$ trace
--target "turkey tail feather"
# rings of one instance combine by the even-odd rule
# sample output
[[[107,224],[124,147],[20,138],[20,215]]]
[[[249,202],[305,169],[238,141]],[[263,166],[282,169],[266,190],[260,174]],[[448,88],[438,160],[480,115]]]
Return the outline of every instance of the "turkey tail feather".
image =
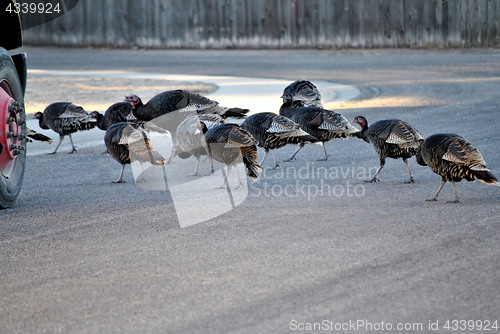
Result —
[[[28,132],[27,136],[37,141],[44,141],[49,143],[50,144],[54,143],[53,142],[53,140],[51,138],[44,135],[34,131],[32,130]]]
[[[303,136],[299,136],[297,137],[304,141],[307,141],[311,143],[315,143],[319,141],[316,137],[309,135],[301,135]]]
[[[226,110],[223,115],[220,115],[224,118],[232,117],[235,118],[245,118],[247,113],[249,112],[249,109],[235,108],[230,108]]]
[[[165,158],[157,151],[152,147],[148,139],[146,137],[145,140],[132,143],[129,145],[129,149],[131,156],[132,160],[136,160],[144,162],[148,162],[154,165],[164,165]]]
[[[361,131],[358,131],[349,133],[348,134],[349,137],[353,137],[362,139]]]
[[[261,166],[255,163],[253,163],[249,164],[245,163],[246,166],[248,171],[248,175],[251,179],[255,181],[259,179],[258,178],[257,172],[263,171],[262,170]]]
[[[93,129],[97,124],[97,122],[81,122],[79,128],[80,131]]]
[[[480,181],[487,184],[493,185],[500,186],[500,184],[497,178],[488,170],[483,170],[479,171],[475,170],[473,172],[476,178]]]
[[[131,157],[131,160],[141,161],[142,162],[148,162],[154,165],[164,165],[165,158],[157,151],[153,149],[148,149],[143,145],[139,145],[135,144],[129,146],[130,153]]]
[[[162,165],[166,164],[164,162],[165,158],[157,151],[155,150],[151,150],[150,153],[150,160],[149,162],[153,165]]]
[[[255,146],[249,146],[241,149],[242,159],[243,157],[243,162],[245,165],[248,171],[248,176],[254,181],[258,179],[257,171],[258,173],[262,170],[261,166],[257,164],[257,150]]]

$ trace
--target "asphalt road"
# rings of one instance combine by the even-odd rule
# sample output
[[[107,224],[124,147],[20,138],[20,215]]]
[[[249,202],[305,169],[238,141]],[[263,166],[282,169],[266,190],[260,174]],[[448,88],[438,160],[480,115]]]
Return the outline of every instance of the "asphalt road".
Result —
[[[378,166],[378,157],[367,142],[351,139],[326,144],[331,156],[327,162],[316,161],[322,154],[320,146],[306,146],[294,162],[282,163],[280,170],[266,169],[257,183],[248,182],[248,188],[231,191],[235,209],[189,227],[181,228],[175,208],[199,208],[229,196],[223,189],[183,197],[166,188],[164,169],[156,169],[147,183],[161,186],[135,186],[130,166],[125,173],[126,184],[110,184],[118,176],[119,164],[103,153],[104,146],[84,147],[75,154],[29,156],[24,185],[15,208],[0,212],[0,321],[2,333],[276,333],[297,332],[319,323],[323,332],[353,333],[386,332],[446,332],[446,320],[500,321],[500,218],[500,188],[478,183],[460,183],[457,187],[462,203],[446,204],[453,196],[450,184],[445,186],[438,202],[424,202],[436,192],[440,178],[411,159],[416,184],[402,184],[408,177],[403,161],[388,160],[377,184],[364,184],[370,169]],[[324,80],[357,86],[363,94],[357,100],[333,106],[350,119],[364,114],[370,122],[386,118],[402,118],[417,128],[424,137],[439,132],[457,132],[477,146],[493,173],[500,177],[499,102],[500,54],[498,50],[468,50],[270,51],[205,51],[201,50],[149,51],[28,48],[30,69],[53,70],[131,71],[151,73],[235,76],[263,78]],[[277,151],[278,159],[284,160],[294,151],[294,146]],[[477,323],[455,333],[477,333]],[[394,331],[401,325],[412,330]],[[215,213],[207,209],[207,219]],[[198,187],[195,179],[190,189]]]

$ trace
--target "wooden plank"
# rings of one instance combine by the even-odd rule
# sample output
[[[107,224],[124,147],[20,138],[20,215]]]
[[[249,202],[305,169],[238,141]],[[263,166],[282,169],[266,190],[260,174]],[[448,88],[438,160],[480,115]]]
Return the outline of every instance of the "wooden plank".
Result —
[[[24,35],[26,45],[57,45],[80,46],[85,45],[115,47],[194,48],[280,48],[303,47],[307,48],[376,47],[463,47],[500,46],[500,4],[497,0],[276,0],[84,0],[74,10],[55,20],[26,31]]]

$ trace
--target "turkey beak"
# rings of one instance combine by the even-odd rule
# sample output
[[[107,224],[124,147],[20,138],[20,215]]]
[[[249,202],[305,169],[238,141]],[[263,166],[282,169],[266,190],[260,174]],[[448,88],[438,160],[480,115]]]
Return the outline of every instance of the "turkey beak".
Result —
[[[286,94],[284,94],[279,98],[282,98],[284,103],[289,102],[293,102],[293,100],[292,96],[289,96],[291,95],[284,93]]]

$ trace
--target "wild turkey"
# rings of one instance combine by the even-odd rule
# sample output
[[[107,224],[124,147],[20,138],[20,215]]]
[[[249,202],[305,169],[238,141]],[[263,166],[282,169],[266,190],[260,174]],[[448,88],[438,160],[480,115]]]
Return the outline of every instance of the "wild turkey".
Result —
[[[258,141],[258,146],[265,148],[265,153],[260,165],[262,166],[270,150],[272,152],[275,163],[274,169],[279,167],[274,151],[276,149],[282,148],[288,144],[301,144],[318,142],[317,138],[310,135],[299,127],[299,125],[287,117],[268,112],[264,112],[251,115],[241,125],[244,129],[251,133],[254,138]]]
[[[225,119],[229,117],[244,118],[249,109],[231,108],[220,107],[218,103],[203,96],[183,90],[171,90],[159,94],[151,98],[145,105],[137,95],[127,96],[125,101],[129,102],[133,107],[133,114],[138,120],[147,121],[151,121],[160,127],[170,132],[174,137],[177,126],[188,117],[194,114],[218,114]]]
[[[191,93],[185,90],[171,90],[159,94],[150,99],[145,105],[137,95],[127,96],[125,100],[133,106],[133,114],[138,120],[148,122],[150,121],[157,126],[170,132],[174,146],[174,148],[177,144],[176,139],[176,130],[181,122],[190,116],[203,113],[208,114],[218,114],[225,119],[229,117],[244,118],[249,109],[231,108],[221,107],[217,102],[195,93]],[[173,152],[173,151],[169,160],[170,162]]]
[[[454,203],[459,202],[455,182],[459,182],[463,179],[470,181],[478,180],[484,183],[492,185],[500,186],[498,179],[489,170],[482,155],[476,147],[459,135],[448,133],[443,134],[437,134],[430,136],[424,140],[416,157],[417,163],[423,166],[429,166],[432,171],[441,176],[441,184],[433,198],[427,201],[436,201],[438,196],[444,185],[449,180],[452,184],[455,198]]]
[[[155,125],[151,122],[147,122],[138,120],[133,114],[132,109],[132,105],[128,102],[118,102],[109,107],[105,112],[104,115],[96,111],[91,112],[90,115],[92,118],[96,119],[97,123],[97,127],[102,130],[106,131],[111,125],[122,122],[134,122],[138,124],[146,130],[149,131],[161,133],[166,133],[166,130],[162,129]]]
[[[91,112],[90,115],[92,118],[96,119],[97,125],[98,128],[104,131],[106,131],[111,125],[122,122],[137,121],[136,117],[132,114],[132,105],[127,102],[119,102],[112,105],[106,110],[104,115],[96,111]]]
[[[306,80],[302,80],[294,82],[285,88],[283,93],[281,97],[285,102],[289,102],[283,104],[279,113],[284,116],[289,117],[295,112],[297,108],[309,106],[319,107],[323,107],[321,100],[321,95],[319,91],[315,85],[311,82]]]
[[[206,141],[202,131],[200,122],[203,122],[204,126],[210,129],[215,126],[221,125],[225,123],[224,119],[220,116],[216,114],[201,114],[199,115],[193,115],[182,122],[176,129],[177,144],[172,151],[174,151],[173,158],[176,154],[182,159],[186,159],[193,155],[197,160],[197,162],[193,176],[197,176],[199,175],[198,171],[200,162],[200,157],[208,154]]]
[[[118,180],[113,183],[124,183],[123,176],[125,165],[129,164],[133,161],[139,161],[143,170],[142,176],[142,180],[145,181],[143,163],[148,162],[154,165],[164,165],[164,157],[152,147],[146,131],[140,126],[133,122],[122,122],[111,125],[106,132],[104,137],[104,141],[109,154],[118,162],[122,165],[120,176]]]
[[[232,166],[240,162],[240,156],[246,168],[250,178],[257,181],[258,177],[257,172],[262,169],[257,163],[257,150],[256,146],[258,142],[251,134],[236,124],[224,124],[208,129],[205,123],[201,121],[202,131],[204,132],[209,155],[214,159],[227,165],[228,169],[227,174],[221,187],[222,189],[226,185]],[[243,185],[237,168],[236,167],[239,183],[238,188]]]
[[[37,141],[42,141],[47,142],[50,144],[54,143],[53,142],[53,140],[49,137],[35,131],[29,128],[27,128],[27,131],[26,136],[30,138],[26,139],[30,142],[32,142],[31,138]]]
[[[372,144],[380,159],[380,166],[374,175],[371,180],[365,182],[379,182],[378,176],[385,164],[386,157],[395,159],[402,158],[407,168],[410,177],[409,181],[404,183],[415,183],[408,163],[408,159],[416,154],[423,139],[419,132],[407,123],[398,119],[390,119],[377,121],[370,126],[364,116],[358,116],[352,121],[361,127],[361,131],[357,132],[355,135],[367,142]]]
[[[96,121],[90,117],[90,116],[81,106],[77,106],[69,102],[56,102],[47,106],[43,113],[38,111],[35,116],[39,121],[39,126],[43,129],[51,129],[60,135],[60,140],[55,150],[50,154],[55,154],[59,147],[65,136],[69,135],[72,147],[72,151],[70,153],[76,152],[76,148],[73,144],[71,133],[84,130],[90,130],[96,126]]]
[[[310,81],[303,80],[301,81],[296,81],[285,88],[282,97],[283,103],[278,114],[288,117],[297,123],[301,129],[320,140],[325,157],[319,161],[326,161],[328,157],[324,143],[336,138],[345,139],[353,133],[357,131],[344,116],[331,110],[323,109],[321,100],[321,96],[316,86]],[[300,144],[299,147],[287,161],[293,160],[298,152],[303,148],[304,144]]]
[[[345,139],[353,133],[357,131],[344,116],[331,110],[327,110],[319,107],[297,107],[291,114],[290,119],[298,124],[300,128],[310,135],[315,137],[320,141],[323,148],[324,158],[318,160],[322,161],[326,161],[328,157],[324,143],[336,138],[341,139]],[[304,144],[302,142],[299,147],[287,161],[293,160],[298,152],[303,148]],[[286,104],[291,103],[290,101],[283,103]]]

